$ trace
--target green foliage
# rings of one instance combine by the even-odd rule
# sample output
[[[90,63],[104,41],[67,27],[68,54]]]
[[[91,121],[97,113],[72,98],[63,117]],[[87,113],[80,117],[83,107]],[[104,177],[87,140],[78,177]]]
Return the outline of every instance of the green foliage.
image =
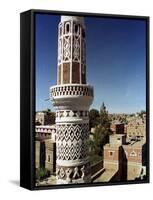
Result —
[[[36,169],[36,180],[41,180],[48,177],[50,174],[48,170],[44,168],[38,168],[40,169]]]
[[[110,133],[110,131],[104,126],[100,125],[95,128],[94,139],[94,148],[95,154],[100,155],[102,155],[102,149],[104,145],[108,142],[108,137]]]
[[[91,110],[90,116],[89,114],[91,124],[94,125],[95,129],[94,133],[93,134],[93,140],[91,140],[89,141],[90,151],[91,156],[95,156],[94,155],[98,156],[102,156],[103,148],[103,146],[107,143],[109,139],[109,135],[111,134],[110,127],[110,122],[108,114],[108,112],[104,103],[103,103],[100,109],[100,112],[96,112],[98,111],[94,109]]]
[[[102,160],[102,156],[97,155],[93,154],[90,154],[90,161],[91,165],[96,163]]]
[[[107,128],[109,127],[110,122],[108,114],[108,110],[107,112],[106,107],[104,103],[102,103],[102,106],[100,108],[100,113],[99,111],[95,109],[91,109],[89,113],[89,120],[90,128],[98,126],[99,124]]]
[[[95,109],[91,109],[89,112],[89,122],[90,128],[94,127],[98,125],[100,121],[98,120],[100,120],[100,116],[99,111]]]
[[[50,113],[51,111],[51,109],[47,108],[47,112]]]
[[[107,112],[106,107],[104,103],[104,101],[100,109],[100,125],[106,128],[109,128],[110,122],[108,115],[108,110]]]
[[[47,111],[43,111],[47,113],[46,114],[50,116],[52,120],[51,124],[55,124],[55,112],[53,112],[49,109],[45,110]]]

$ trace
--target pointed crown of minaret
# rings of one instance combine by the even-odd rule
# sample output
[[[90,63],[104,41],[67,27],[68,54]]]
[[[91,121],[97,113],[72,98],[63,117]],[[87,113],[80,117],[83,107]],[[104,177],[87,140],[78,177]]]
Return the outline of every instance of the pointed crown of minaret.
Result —
[[[86,70],[85,41],[85,30],[84,19],[83,17],[75,16],[61,16],[61,20],[59,24],[58,31],[58,63],[57,84],[86,84]]]

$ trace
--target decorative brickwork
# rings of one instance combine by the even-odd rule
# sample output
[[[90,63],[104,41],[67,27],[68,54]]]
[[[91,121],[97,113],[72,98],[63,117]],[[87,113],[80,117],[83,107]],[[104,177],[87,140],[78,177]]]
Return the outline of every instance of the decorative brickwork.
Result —
[[[93,96],[93,88],[91,86],[83,85],[68,85],[64,86],[64,85],[62,86],[57,86],[51,87],[51,95],[52,97],[70,95],[73,96]]]
[[[63,66],[63,82],[64,84],[69,83],[70,83],[70,64],[68,63],[64,63]]]
[[[58,84],[61,84],[61,65],[59,65],[58,68]]]
[[[72,66],[72,83],[80,83],[80,74],[79,63],[75,63],[75,61]]]
[[[61,66],[58,71],[58,75],[57,80],[59,85],[54,86],[50,88],[50,96],[54,106],[56,110],[56,162],[57,166],[56,171],[56,176],[57,184],[62,184],[79,183],[90,182],[91,174],[89,159],[88,155],[89,123],[89,111],[88,111],[93,99],[93,89],[90,85],[86,85],[86,79],[85,38],[85,28],[82,16],[80,17],[62,16],[61,21],[59,25],[58,44],[58,66]]]
[[[80,179],[81,180],[85,180],[86,176],[88,176],[90,173],[90,168],[89,164],[84,164],[86,165],[82,165],[78,167],[71,167],[73,168],[65,167],[61,167],[57,166],[56,171],[57,179],[62,179],[67,182],[70,183],[74,183],[78,180]]]
[[[89,125],[87,124],[67,124],[63,125],[57,125],[57,136],[56,140],[57,146],[57,159],[60,160],[73,160],[86,158],[88,155],[88,141],[89,129]]]
[[[85,28],[83,22],[81,25],[79,21],[72,20],[74,19],[70,19],[66,21],[62,21],[59,25],[58,38],[58,65],[61,65],[61,73],[62,73],[64,77],[60,80],[58,76],[58,84],[77,83],[81,84],[85,84],[86,82],[86,57],[85,32]],[[65,63],[69,64],[70,69],[69,78],[65,65],[64,67]]]

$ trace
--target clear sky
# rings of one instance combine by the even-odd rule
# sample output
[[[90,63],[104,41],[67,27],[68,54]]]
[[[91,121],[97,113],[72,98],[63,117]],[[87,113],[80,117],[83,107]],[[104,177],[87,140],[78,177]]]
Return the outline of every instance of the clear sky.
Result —
[[[146,22],[142,20],[118,19],[112,18],[90,17],[85,17],[86,33],[86,50],[87,72],[87,82],[94,87],[94,100],[91,108],[99,109],[103,101],[110,113],[129,113],[138,112],[141,110],[145,110],[146,104],[146,32],[145,25],[146,27]],[[61,16],[57,15],[37,14],[36,17],[36,88],[36,111],[49,108],[54,111],[51,102],[44,100],[49,98],[49,87],[56,84],[57,64],[57,45],[58,37],[57,33],[58,29],[58,24]]]

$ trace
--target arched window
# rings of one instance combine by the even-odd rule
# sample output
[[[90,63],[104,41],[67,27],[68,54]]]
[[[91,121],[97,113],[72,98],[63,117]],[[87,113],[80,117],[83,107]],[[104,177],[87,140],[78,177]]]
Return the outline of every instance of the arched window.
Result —
[[[75,24],[74,25],[74,33],[78,35],[79,33],[79,25]]]
[[[70,31],[70,23],[68,21],[65,25],[65,32],[67,35]]]
[[[75,32],[77,35],[78,31],[78,25],[75,25]]]
[[[67,24],[66,27],[66,32],[69,33],[69,24]]]

